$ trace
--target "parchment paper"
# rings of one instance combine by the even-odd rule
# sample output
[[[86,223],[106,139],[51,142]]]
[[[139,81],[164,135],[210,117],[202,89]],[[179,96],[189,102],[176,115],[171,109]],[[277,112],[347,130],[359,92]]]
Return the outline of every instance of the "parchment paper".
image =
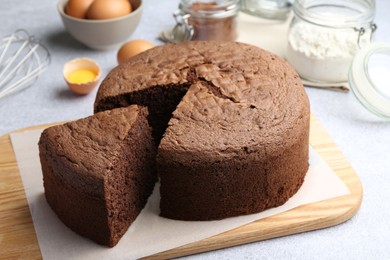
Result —
[[[301,189],[285,205],[256,214],[231,218],[219,221],[195,222],[171,220],[159,217],[159,194],[157,185],[146,206],[116,247],[108,248],[101,246],[76,234],[59,221],[46,202],[44,195],[42,176],[37,145],[42,129],[11,134],[11,139],[16,156],[40,248],[42,255],[44,259],[81,259],[85,260],[108,259],[134,259],[150,255],[213,236],[257,220],[283,212],[298,206],[348,194],[349,190],[333,171],[326,165],[313,149],[310,149],[310,168]]]

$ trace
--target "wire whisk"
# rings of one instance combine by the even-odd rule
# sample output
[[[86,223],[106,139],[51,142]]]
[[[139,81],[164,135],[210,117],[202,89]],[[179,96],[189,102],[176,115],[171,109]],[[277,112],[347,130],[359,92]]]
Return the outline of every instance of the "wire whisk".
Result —
[[[0,40],[0,98],[10,94],[16,91],[24,89],[32,85],[43,71],[47,68],[50,63],[51,59],[48,49],[32,36],[25,30],[19,29],[10,35],[5,37]]]

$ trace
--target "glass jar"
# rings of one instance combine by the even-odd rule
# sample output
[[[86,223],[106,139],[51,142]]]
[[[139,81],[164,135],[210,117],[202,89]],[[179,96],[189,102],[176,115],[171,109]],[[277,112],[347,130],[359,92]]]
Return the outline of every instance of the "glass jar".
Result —
[[[241,0],[241,11],[250,15],[269,19],[282,20],[287,19],[291,10],[292,5],[291,0]]]
[[[174,14],[177,24],[172,33],[181,41],[190,40],[220,40],[233,41],[237,38],[236,19],[239,8],[239,0],[223,0],[219,1],[211,0],[180,0],[179,8]]]
[[[363,48],[356,54],[349,71],[349,84],[354,94],[360,103],[369,111],[378,116],[390,121],[390,60],[390,44],[388,43],[377,42]]]
[[[288,35],[288,43],[286,53],[286,57],[288,61],[297,71],[302,78],[308,81],[320,83],[342,83],[348,81],[348,72],[353,59],[356,53],[360,48],[370,44],[376,26],[373,22],[375,14],[375,0],[295,0],[293,7],[294,16],[290,24]]]

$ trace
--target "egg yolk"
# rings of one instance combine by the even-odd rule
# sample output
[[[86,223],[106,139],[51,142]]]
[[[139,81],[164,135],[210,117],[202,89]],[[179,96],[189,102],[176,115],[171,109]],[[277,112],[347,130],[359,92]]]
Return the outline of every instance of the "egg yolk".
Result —
[[[96,77],[97,76],[96,72],[93,71],[88,69],[79,69],[81,70],[76,70],[69,73],[67,76],[68,81],[72,83],[79,84],[85,83],[93,81]]]

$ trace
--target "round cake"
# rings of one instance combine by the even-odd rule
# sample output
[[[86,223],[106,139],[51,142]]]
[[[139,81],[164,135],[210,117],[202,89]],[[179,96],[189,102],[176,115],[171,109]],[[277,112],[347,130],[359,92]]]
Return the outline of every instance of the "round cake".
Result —
[[[136,104],[149,107],[149,122],[153,129],[153,137],[158,145],[157,168],[160,184],[161,201],[160,206],[162,216],[174,219],[187,220],[211,220],[258,212],[283,204],[300,188],[308,169],[309,128],[310,118],[309,101],[299,77],[292,67],[280,57],[251,45],[234,42],[189,42],[156,47],[133,58],[112,70],[101,84],[95,102],[95,112]]]

